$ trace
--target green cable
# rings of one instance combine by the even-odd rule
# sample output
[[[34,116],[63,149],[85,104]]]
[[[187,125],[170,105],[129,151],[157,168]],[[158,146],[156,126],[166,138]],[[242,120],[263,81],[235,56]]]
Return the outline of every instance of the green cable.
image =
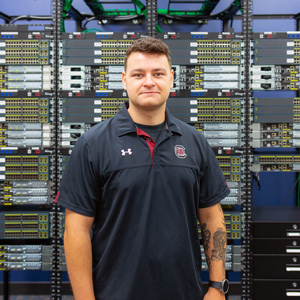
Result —
[[[65,32],[65,19],[72,5],[73,0],[64,0],[63,3],[62,15],[61,26],[61,32]]]
[[[221,0],[211,3],[210,0],[206,0],[205,3],[204,3],[199,11],[201,15],[209,15],[215,7],[219,2]]]
[[[201,11],[182,11],[174,10],[170,10],[169,13],[169,15],[176,15],[180,16],[185,15],[197,16],[198,15],[203,15],[203,14],[199,12]],[[158,9],[158,14],[164,15],[168,15],[168,10],[166,9]]]
[[[88,29],[87,29],[81,32],[84,32],[82,33],[89,32],[95,32],[93,31],[104,32],[102,30],[94,28],[90,28]]]
[[[131,0],[143,13],[146,19],[147,17],[148,19],[148,8],[146,8],[144,4],[139,0]],[[157,23],[157,21],[155,25],[156,32],[157,32],[161,33],[162,31],[160,27]]]
[[[241,0],[235,0],[235,2],[239,9],[242,15],[243,15],[243,11],[241,5]]]
[[[103,5],[99,2],[97,1],[99,0],[93,0],[85,1],[87,0],[83,1],[89,6],[92,11],[93,11],[94,15],[102,15],[104,11]]]

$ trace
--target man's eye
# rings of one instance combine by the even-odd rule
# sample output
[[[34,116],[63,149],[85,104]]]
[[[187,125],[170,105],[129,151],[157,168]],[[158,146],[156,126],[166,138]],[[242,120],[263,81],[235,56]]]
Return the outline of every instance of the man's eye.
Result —
[[[156,73],[155,75],[159,77],[164,75],[162,74],[164,73]]]
[[[137,77],[138,78],[142,77],[142,74],[134,74],[133,77]]]

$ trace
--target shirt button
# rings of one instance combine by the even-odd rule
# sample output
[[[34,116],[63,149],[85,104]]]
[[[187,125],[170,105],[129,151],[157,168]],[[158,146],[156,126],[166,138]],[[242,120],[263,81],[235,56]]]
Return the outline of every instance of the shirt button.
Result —
[[[149,137],[146,139],[149,141],[151,141],[151,138]]]

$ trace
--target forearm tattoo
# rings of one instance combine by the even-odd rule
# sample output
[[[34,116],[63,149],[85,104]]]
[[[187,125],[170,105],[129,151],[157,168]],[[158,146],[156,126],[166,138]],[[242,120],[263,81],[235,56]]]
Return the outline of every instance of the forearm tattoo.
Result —
[[[209,229],[207,227],[207,223],[203,223],[201,227],[203,245],[205,253],[209,273],[211,273],[212,268],[211,263],[213,261],[221,261],[222,263],[222,269],[225,275],[226,252],[226,247],[227,239],[226,232],[223,228],[219,227],[213,236],[213,248],[211,251],[211,258],[209,255],[210,242],[211,238],[211,233]]]
[[[201,227],[202,238],[204,251],[205,253],[209,274],[211,271],[211,262],[210,258],[208,254],[209,244],[210,244],[211,232],[207,228],[207,224],[205,223],[203,223]]]
[[[226,233],[221,227],[217,229],[213,236],[213,246],[211,258],[212,261],[222,261],[222,265],[224,274],[225,274],[226,252],[226,244],[227,238]]]

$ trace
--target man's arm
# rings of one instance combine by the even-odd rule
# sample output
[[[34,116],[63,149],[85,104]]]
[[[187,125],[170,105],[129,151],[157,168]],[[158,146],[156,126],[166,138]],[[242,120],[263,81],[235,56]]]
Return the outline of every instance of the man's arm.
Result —
[[[208,208],[202,208],[198,210],[198,215],[201,227],[201,231],[204,250],[208,267],[209,275],[211,281],[222,281],[225,277],[226,250],[227,242],[227,236],[225,223],[224,216],[221,205],[219,203]],[[217,289],[210,287],[207,293],[204,298],[204,300],[221,300],[225,299],[225,295]]]
[[[92,260],[91,237],[91,228],[94,221],[94,217],[87,217],[66,209],[65,216],[65,223],[64,244],[65,254],[68,272],[75,300],[95,300],[94,289],[93,291],[92,268]]]

